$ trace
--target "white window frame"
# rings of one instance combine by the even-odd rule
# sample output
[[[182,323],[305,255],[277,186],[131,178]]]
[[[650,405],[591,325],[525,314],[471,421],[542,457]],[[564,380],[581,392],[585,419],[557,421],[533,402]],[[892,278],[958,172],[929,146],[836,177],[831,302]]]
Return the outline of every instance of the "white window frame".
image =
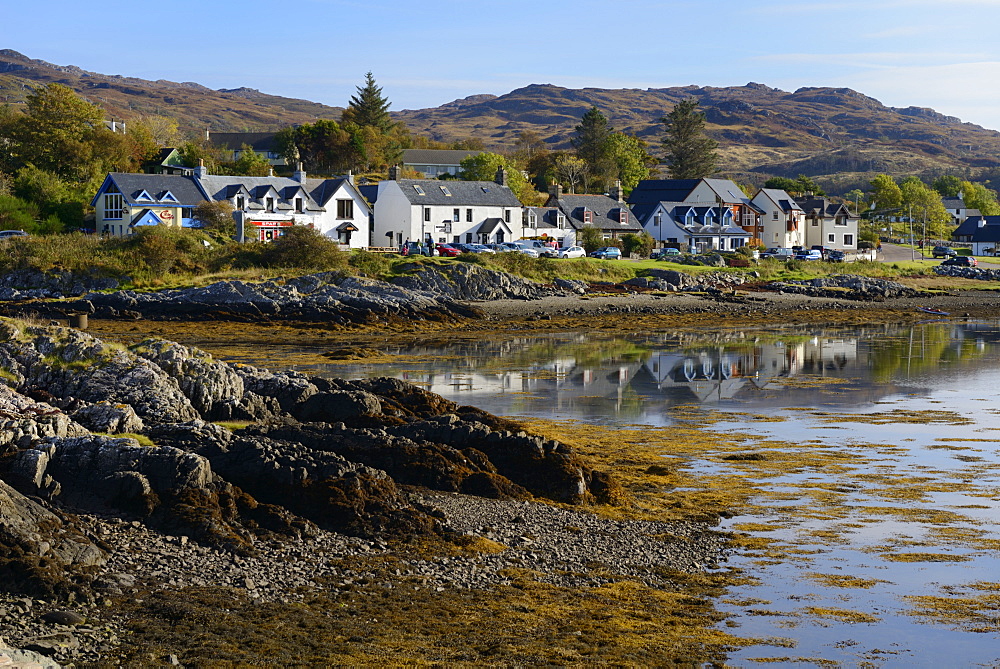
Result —
[[[107,220],[121,220],[123,217],[123,197],[121,193],[106,193],[104,196],[104,218]]]

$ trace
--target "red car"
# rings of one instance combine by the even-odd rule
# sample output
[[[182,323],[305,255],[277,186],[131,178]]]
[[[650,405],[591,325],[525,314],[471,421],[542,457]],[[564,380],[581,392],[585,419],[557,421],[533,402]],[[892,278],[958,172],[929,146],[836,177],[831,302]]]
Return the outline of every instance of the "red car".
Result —
[[[439,244],[437,248],[441,257],[456,257],[461,254],[461,250],[448,244]]]

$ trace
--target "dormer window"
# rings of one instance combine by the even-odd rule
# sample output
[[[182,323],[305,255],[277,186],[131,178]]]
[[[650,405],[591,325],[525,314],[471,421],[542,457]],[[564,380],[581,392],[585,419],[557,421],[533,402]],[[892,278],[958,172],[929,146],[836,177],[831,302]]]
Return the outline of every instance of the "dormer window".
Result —
[[[561,212],[557,212],[556,218],[557,228],[561,229],[565,229],[566,219],[565,215]]]
[[[237,196],[235,200],[235,207],[237,210],[241,210],[245,209],[246,203],[244,196]]]
[[[619,210],[619,223],[623,225],[627,225],[629,221],[627,209],[623,208]]]
[[[300,196],[294,199],[294,205],[296,213],[302,213],[304,209],[303,208],[303,200]]]
[[[178,201],[172,194],[170,191],[165,191],[160,194],[159,201],[162,202],[170,202],[177,203]]]
[[[583,211],[583,220],[585,224],[589,224],[593,223],[593,211],[586,208]]]
[[[142,190],[136,197],[136,201],[144,201],[151,202],[155,200],[146,190]]]
[[[265,202],[266,209],[269,213],[274,211],[274,197],[266,197]]]
[[[528,227],[533,228],[537,228],[537,215],[533,210],[529,210],[527,215]]]
[[[424,190],[421,186],[417,184],[413,184],[413,188],[417,194],[421,196],[425,196],[426,194]]]

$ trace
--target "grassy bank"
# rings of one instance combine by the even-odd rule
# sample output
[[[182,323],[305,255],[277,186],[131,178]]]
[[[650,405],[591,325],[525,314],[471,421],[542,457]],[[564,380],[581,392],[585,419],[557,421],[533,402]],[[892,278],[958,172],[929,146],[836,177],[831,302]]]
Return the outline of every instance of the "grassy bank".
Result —
[[[768,260],[759,261],[746,268],[720,268],[650,260],[620,260],[533,258],[517,253],[495,254],[465,254],[456,259],[411,257],[362,251],[343,252],[330,240],[307,228],[297,228],[277,242],[237,244],[219,235],[200,231],[151,228],[126,238],[106,238],[79,234],[21,238],[2,242],[4,252],[0,257],[0,274],[29,269],[46,271],[63,270],[86,276],[118,278],[127,288],[152,289],[201,285],[226,278],[253,281],[328,270],[389,280],[418,266],[467,262],[548,284],[558,278],[597,282],[619,282],[647,274],[653,269],[669,269],[691,274],[714,272],[752,273],[759,281],[799,280],[846,273],[890,279],[934,278],[933,264],[921,260],[892,263],[860,262],[845,264]]]

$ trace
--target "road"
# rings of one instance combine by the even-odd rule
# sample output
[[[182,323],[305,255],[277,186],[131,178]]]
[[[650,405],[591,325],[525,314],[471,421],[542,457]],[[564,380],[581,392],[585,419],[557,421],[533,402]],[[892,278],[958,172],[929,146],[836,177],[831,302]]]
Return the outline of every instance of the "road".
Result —
[[[909,261],[912,259],[920,261],[921,257],[918,252],[908,247],[885,243],[882,246],[882,252],[878,254],[878,262],[894,262]],[[998,267],[999,259],[977,256],[978,265],[993,268]],[[922,261],[929,266],[935,266],[941,262],[941,259],[935,260],[927,258]]]

